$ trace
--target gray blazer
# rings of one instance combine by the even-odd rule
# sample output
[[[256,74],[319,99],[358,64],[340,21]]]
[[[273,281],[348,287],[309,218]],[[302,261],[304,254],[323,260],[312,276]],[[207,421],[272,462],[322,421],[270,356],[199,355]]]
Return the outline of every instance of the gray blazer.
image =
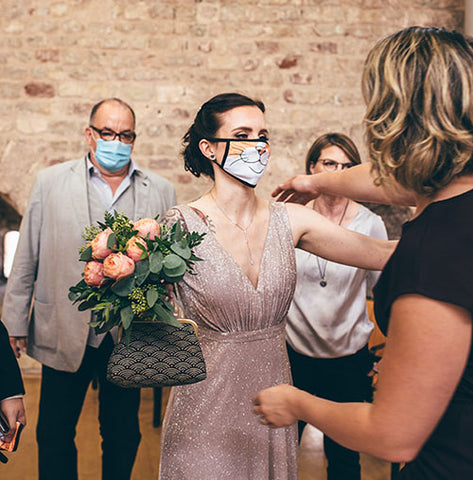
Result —
[[[86,158],[49,167],[39,172],[32,190],[28,207],[20,226],[20,238],[7,286],[3,307],[2,319],[8,330],[10,336],[28,336],[28,354],[43,364],[55,369],[72,372],[79,368],[86,347],[89,329],[90,312],[79,312],[68,298],[68,289],[80,280],[85,263],[78,261],[78,248],[84,244],[82,237],[84,226],[91,224],[88,205]],[[132,220],[163,214],[176,203],[175,190],[171,183],[150,171],[135,171],[135,211]]]

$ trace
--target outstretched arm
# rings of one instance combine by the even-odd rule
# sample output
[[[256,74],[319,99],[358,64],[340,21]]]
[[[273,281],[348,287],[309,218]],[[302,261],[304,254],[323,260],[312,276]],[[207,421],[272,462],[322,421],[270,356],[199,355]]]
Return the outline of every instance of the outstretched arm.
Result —
[[[278,185],[272,194],[277,200],[305,204],[310,200],[317,197],[321,194],[336,195],[342,196],[359,201],[410,206],[415,204],[415,199],[413,194],[394,182],[386,182],[381,186],[374,185],[374,179],[370,171],[371,166],[368,162],[344,171],[326,172],[313,175],[302,175],[296,176]]]
[[[286,208],[290,219],[295,246],[331,261],[369,270],[382,270],[397,245],[397,241],[387,241],[374,238],[341,227],[309,208],[294,204],[287,204]]]
[[[410,461],[415,457],[436,426],[446,409],[460,380],[468,358],[472,333],[472,315],[463,308],[417,295],[403,295],[393,303],[386,347],[379,376],[374,403],[337,403],[318,398],[288,385],[281,385],[264,390],[254,398],[254,412],[261,417],[261,423],[276,427],[292,424],[299,419],[310,423],[347,448],[368,453],[393,462]]]

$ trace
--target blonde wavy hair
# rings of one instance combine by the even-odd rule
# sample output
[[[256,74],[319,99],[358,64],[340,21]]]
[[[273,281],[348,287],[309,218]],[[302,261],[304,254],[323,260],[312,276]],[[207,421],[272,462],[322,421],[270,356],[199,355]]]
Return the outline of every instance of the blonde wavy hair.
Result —
[[[377,185],[392,177],[404,187],[421,195],[432,196],[457,176],[473,172],[473,48],[463,35],[457,32],[434,28],[410,27],[380,40],[370,52],[365,63],[362,82],[363,93],[367,108],[364,120],[368,147]]]

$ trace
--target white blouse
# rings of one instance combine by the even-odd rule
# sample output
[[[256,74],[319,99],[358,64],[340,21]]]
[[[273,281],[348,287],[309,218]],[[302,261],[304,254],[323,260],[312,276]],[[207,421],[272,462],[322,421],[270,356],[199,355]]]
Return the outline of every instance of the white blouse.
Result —
[[[317,256],[296,248],[297,281],[294,297],[287,316],[286,334],[288,343],[297,353],[316,358],[335,358],[353,354],[365,346],[374,327],[368,316],[366,305],[367,294],[378,279],[380,272],[370,271],[326,261],[320,257],[318,266]],[[361,205],[357,215],[346,228],[379,239],[387,239],[386,229],[381,218]],[[323,274],[326,283],[325,287],[320,286]]]

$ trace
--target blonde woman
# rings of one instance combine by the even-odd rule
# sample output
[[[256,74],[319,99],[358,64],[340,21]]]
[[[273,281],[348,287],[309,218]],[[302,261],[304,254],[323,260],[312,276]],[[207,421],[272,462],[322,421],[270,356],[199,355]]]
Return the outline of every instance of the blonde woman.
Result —
[[[281,385],[261,392],[254,399],[254,411],[263,423],[274,427],[289,425],[300,419],[312,424],[344,446],[396,462],[408,462],[399,475],[402,480],[473,479],[473,352],[472,348],[473,272],[473,224],[470,219],[473,208],[473,50],[461,34],[433,28],[410,27],[380,41],[368,55],[363,76],[363,88],[367,106],[365,120],[372,167],[364,165],[339,173],[294,178],[279,187],[276,193],[284,192],[283,197],[303,200],[321,193],[342,193],[363,200],[389,200],[405,204],[415,199],[416,213],[413,219],[405,224],[399,245],[385,268],[375,289],[375,308],[377,321],[388,336],[374,403],[341,404],[321,399],[286,385]]]

